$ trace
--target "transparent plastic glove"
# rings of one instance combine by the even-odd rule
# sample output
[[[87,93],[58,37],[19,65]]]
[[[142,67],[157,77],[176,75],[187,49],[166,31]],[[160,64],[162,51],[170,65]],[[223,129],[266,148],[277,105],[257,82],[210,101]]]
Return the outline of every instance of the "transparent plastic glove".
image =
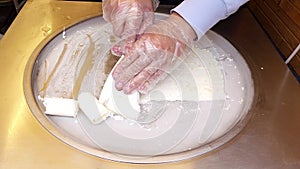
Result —
[[[187,46],[196,38],[196,34],[190,26],[181,17],[174,13],[170,17],[155,24],[149,27],[142,36],[141,35],[122,59],[122,60],[115,69],[113,73],[113,77],[115,81],[115,86],[117,90],[122,90],[126,95],[137,89],[140,93],[145,93],[154,87],[159,81],[163,79],[175,68],[183,61],[188,54],[189,49]]]
[[[153,9],[152,0],[103,0],[102,2],[103,16],[105,20],[111,23],[113,27],[113,31],[115,35],[122,38],[126,38],[144,32],[147,27],[153,23],[154,17]]]

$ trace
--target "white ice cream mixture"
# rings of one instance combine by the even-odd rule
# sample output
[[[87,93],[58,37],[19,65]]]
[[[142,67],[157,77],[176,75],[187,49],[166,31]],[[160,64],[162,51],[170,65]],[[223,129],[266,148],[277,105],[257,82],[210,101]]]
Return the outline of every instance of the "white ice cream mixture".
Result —
[[[148,95],[128,96],[116,92],[113,86],[113,82],[109,84],[109,89],[102,93],[102,89],[108,77],[107,67],[112,68],[111,61],[108,53],[110,48],[119,39],[112,37],[111,26],[100,21],[84,26],[78,25],[76,30],[66,30],[65,38],[57,37],[51,41],[42,52],[36,66],[38,70],[35,89],[41,108],[59,127],[68,132],[74,138],[87,145],[112,152],[128,155],[144,155],[148,156],[175,153],[190,150],[209,143],[225,134],[241,120],[245,117],[251,104],[253,95],[253,87],[247,78],[252,77],[245,77],[240,66],[248,66],[226,53],[207,38],[206,36],[192,46],[193,53],[174,71],[164,80],[159,83]],[[78,107],[78,96],[83,93],[89,93],[90,95],[82,97],[85,102],[84,110],[96,112],[86,116]],[[97,100],[101,97],[110,99],[108,107],[112,112],[105,109],[102,103]],[[139,102],[141,107],[136,108]],[[100,114],[96,110],[100,110]]]

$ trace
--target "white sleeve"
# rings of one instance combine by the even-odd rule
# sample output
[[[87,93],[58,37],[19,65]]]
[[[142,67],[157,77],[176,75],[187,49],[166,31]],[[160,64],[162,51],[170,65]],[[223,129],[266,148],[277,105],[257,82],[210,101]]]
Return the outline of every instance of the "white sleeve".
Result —
[[[196,33],[198,39],[204,35],[207,31],[219,21],[226,18],[227,17],[233,13],[238,10],[239,7],[248,1],[249,0],[186,0],[182,2],[182,3],[172,10],[172,12],[174,11],[180,15],[189,23]]]

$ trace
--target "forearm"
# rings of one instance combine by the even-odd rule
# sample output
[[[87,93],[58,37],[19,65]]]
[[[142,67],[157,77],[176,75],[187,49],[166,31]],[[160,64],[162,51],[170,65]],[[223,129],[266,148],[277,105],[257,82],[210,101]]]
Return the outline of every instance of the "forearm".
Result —
[[[175,18],[173,19],[177,20],[178,25],[182,28],[185,32],[187,36],[186,35],[186,40],[183,41],[188,42],[195,40],[197,38],[197,34],[196,33],[189,23],[180,15],[176,12],[174,12],[171,14],[171,18]]]

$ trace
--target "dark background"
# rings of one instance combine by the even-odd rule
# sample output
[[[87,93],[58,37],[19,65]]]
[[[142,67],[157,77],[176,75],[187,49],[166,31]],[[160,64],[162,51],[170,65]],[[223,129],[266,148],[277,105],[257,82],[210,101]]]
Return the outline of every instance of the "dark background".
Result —
[[[16,17],[17,13],[12,0],[0,0],[0,33],[3,34],[4,34],[14,19]]]

